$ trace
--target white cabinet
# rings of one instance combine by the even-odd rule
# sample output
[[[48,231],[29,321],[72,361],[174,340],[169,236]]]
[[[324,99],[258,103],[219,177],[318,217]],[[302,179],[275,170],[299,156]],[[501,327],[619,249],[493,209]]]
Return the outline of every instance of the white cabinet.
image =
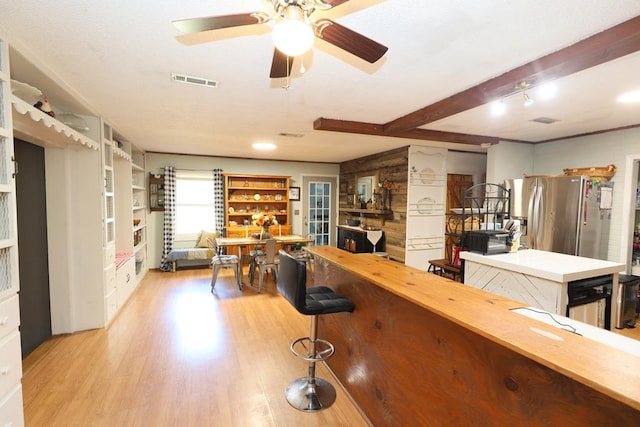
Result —
[[[405,264],[426,271],[428,267],[428,260],[443,258],[444,250],[446,191],[446,167],[447,149],[418,146],[409,146],[409,176],[407,200],[406,242]]]
[[[124,305],[134,290],[136,286],[135,263],[135,258],[131,258],[118,269],[116,275],[116,287],[118,308]]]
[[[114,181],[114,238],[113,243],[116,261],[115,276],[115,293],[111,293],[111,287],[105,295],[105,303],[109,319],[124,305],[139,281],[147,271],[146,265],[146,219],[145,162],[145,153],[130,143],[121,135],[105,124],[105,128],[110,130],[108,138],[114,156],[112,165]],[[107,276],[110,281],[113,276],[110,272]]]
[[[82,116],[88,127],[80,131],[72,129],[55,118],[45,114],[14,96],[10,96],[2,102],[12,101],[2,111],[10,113],[13,106],[13,124],[10,119],[3,122],[10,129],[3,134],[3,147],[13,141],[9,132],[12,128],[15,135],[29,142],[45,148],[48,247],[52,334],[71,333],[75,331],[105,327],[119,309],[116,285],[115,252],[133,252],[132,169],[130,146],[119,144],[120,138],[108,123],[95,116]],[[41,76],[41,81],[31,83],[47,93],[57,93],[57,99],[49,99],[55,112],[57,100],[66,105],[83,106],[71,96],[67,88],[37,70],[36,61],[25,58],[15,50],[10,53],[20,58],[21,67],[12,67],[18,81],[22,70],[28,76]],[[5,163],[8,168],[10,161],[10,154]]]
[[[131,147],[132,189],[133,236],[133,246],[135,262],[135,271],[136,281],[140,280],[148,270],[147,263],[147,208],[146,204],[147,198],[146,190],[145,153],[134,146]]]
[[[21,380],[22,373],[21,358],[21,347],[19,331],[19,307],[18,292],[19,288],[15,182],[14,178],[13,129],[11,103],[8,44],[0,30],[0,425],[9,425],[20,426],[24,424],[22,403]]]

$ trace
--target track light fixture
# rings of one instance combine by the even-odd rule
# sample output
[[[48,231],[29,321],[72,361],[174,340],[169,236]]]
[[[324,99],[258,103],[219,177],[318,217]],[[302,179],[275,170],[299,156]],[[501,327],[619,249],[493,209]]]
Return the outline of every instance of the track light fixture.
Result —
[[[523,95],[523,105],[526,107],[533,105],[534,101],[527,93],[527,90],[531,88],[533,86],[528,82],[524,81],[520,81],[516,86],[516,90],[518,90],[522,91]]]

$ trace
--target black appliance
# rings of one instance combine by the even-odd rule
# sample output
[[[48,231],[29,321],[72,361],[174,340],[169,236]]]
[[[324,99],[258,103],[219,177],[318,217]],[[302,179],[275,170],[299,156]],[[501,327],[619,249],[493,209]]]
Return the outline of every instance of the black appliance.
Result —
[[[619,277],[619,289],[617,305],[618,309],[615,328],[622,329],[626,327],[631,328],[635,327],[636,319],[636,312],[638,297],[638,291],[640,284],[640,276],[620,274]]]
[[[573,281],[568,283],[568,300],[566,316],[569,317],[570,308],[592,303],[605,298],[605,313],[604,326],[606,330],[611,330],[611,299],[613,284],[612,275],[606,275],[592,278]]]
[[[509,252],[511,248],[511,243],[510,233],[506,231],[488,230],[473,230],[464,233],[461,238],[461,246],[472,252],[478,252],[487,255],[489,255]]]

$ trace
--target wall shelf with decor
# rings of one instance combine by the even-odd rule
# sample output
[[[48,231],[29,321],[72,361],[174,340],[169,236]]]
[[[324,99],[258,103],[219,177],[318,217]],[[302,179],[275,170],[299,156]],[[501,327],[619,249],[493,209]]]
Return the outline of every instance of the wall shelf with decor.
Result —
[[[349,208],[339,208],[339,212],[350,214],[356,214],[366,216],[371,216],[379,218],[382,222],[382,226],[385,224],[385,220],[393,215],[393,211],[389,210],[371,209]]]
[[[238,226],[244,231],[244,225],[252,225],[252,215],[258,213],[275,215],[280,226],[290,225],[289,176],[253,175],[247,175],[225,174],[225,225],[229,231]]]
[[[164,175],[154,174],[150,173],[148,178],[149,190],[148,188],[149,200],[149,207],[150,211],[164,211]]]
[[[271,214],[276,217],[278,224],[270,226],[270,232],[274,235],[282,235],[291,234],[289,188],[290,190],[290,176],[230,174],[224,174],[225,196],[225,231],[227,237],[246,237],[260,232],[261,227],[252,224],[252,214]],[[237,248],[228,248],[229,253],[236,253]]]

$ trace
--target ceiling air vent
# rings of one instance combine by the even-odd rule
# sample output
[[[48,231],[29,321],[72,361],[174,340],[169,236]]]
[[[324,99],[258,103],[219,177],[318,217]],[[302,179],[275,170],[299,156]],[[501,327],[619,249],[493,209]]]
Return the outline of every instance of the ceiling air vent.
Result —
[[[545,124],[551,124],[556,122],[560,120],[552,118],[546,117],[539,117],[534,119],[533,119],[530,121]]]
[[[304,136],[304,134],[300,133],[282,132],[281,132],[277,135],[285,137],[297,138],[300,138]]]
[[[190,76],[174,73],[171,74],[172,81],[176,82],[201,86],[212,88],[218,88],[219,84],[217,81],[211,80],[205,78]]]

